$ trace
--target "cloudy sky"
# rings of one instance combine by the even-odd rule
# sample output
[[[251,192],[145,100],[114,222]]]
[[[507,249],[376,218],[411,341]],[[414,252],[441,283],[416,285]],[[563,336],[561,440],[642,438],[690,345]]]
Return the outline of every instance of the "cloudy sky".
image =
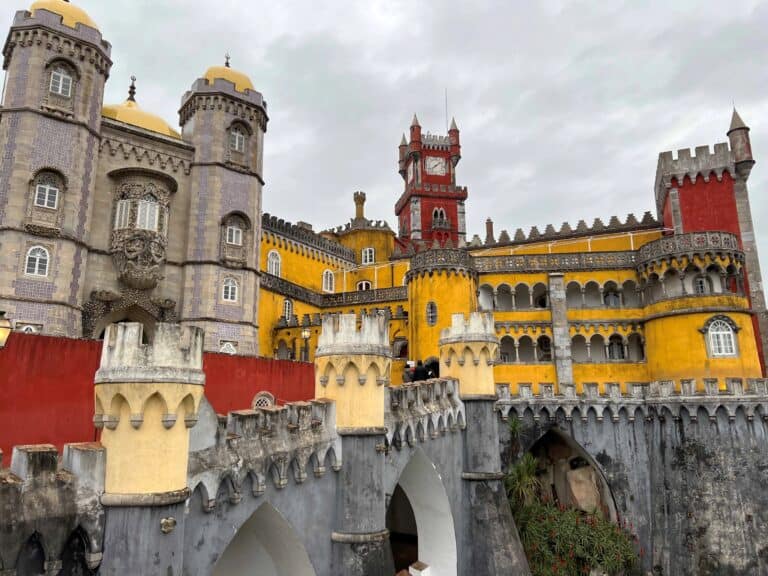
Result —
[[[106,90],[109,103],[124,100],[131,73],[138,77],[139,103],[176,125],[178,104],[183,91],[212,64],[220,64],[229,50],[234,67],[247,72],[268,101],[270,119],[265,154],[264,210],[290,220],[307,220],[321,230],[347,221],[353,212],[352,192],[363,189],[368,195],[368,216],[394,222],[393,207],[403,185],[396,166],[398,141],[416,111],[425,131],[445,132],[444,92],[448,89],[449,111],[463,133],[458,182],[469,187],[468,232],[483,234],[483,222],[490,214],[498,230],[572,222],[654,210],[653,185],[658,152],[725,141],[733,101],[751,128],[757,165],[749,184],[764,263],[768,261],[768,79],[767,52],[768,5],[765,1],[573,2],[562,0],[521,1],[383,0],[318,2],[291,0],[277,2],[170,0],[76,0],[89,12],[113,46],[114,67]],[[0,18],[9,24],[14,10],[26,7],[10,0],[2,2]]]

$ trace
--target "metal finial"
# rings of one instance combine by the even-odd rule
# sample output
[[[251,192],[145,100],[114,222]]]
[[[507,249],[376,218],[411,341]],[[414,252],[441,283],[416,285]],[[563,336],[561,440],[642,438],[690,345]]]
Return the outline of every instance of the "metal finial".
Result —
[[[135,76],[131,76],[131,86],[130,84],[128,95],[129,93],[128,100],[134,102],[135,102],[136,87],[135,84],[136,78]]]
[[[230,66],[230,61],[231,57],[229,53],[227,52],[225,55],[225,67],[229,68]]]

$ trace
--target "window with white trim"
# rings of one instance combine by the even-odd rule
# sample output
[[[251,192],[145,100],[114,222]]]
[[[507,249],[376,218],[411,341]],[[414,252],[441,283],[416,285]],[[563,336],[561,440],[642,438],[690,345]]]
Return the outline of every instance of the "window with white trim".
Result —
[[[136,228],[156,232],[158,231],[159,217],[159,204],[153,199],[147,199],[139,200],[138,203],[137,219]]]
[[[729,324],[723,320],[715,320],[710,323],[708,330],[709,346],[712,357],[728,357],[737,355],[736,346],[733,328]]]
[[[56,209],[58,205],[59,188],[49,184],[39,184],[36,186],[35,199],[35,206],[52,209]]]
[[[375,261],[375,249],[372,247],[367,247],[362,250],[362,265],[373,264]]]
[[[267,408],[275,405],[275,400],[273,395],[268,392],[264,391],[257,393],[253,400],[252,405],[253,408]]]
[[[44,277],[48,275],[49,253],[46,249],[40,246],[34,246],[28,250],[25,263],[25,273],[28,275]]]
[[[226,242],[231,245],[242,246],[242,230],[239,226],[233,225],[228,225],[226,231]]]
[[[335,278],[333,272],[330,270],[326,270],[323,272],[322,283],[322,288],[324,292],[333,293],[335,290]]]
[[[235,355],[237,354],[237,342],[231,341],[221,340],[219,344],[220,344],[219,352],[224,354]]]
[[[49,89],[51,93],[67,98],[71,96],[73,78],[63,67],[56,67],[51,74],[50,79],[50,84]]]
[[[426,321],[429,326],[433,326],[437,323],[438,315],[437,305],[433,302],[429,302],[426,307]]]
[[[116,206],[114,226],[114,230],[125,229],[129,227],[130,219],[130,214],[131,200],[119,200]]]
[[[287,321],[291,319],[293,315],[293,303],[290,299],[285,299],[283,305],[283,316]]]
[[[277,251],[273,250],[269,252],[267,259],[267,272],[274,276],[281,276],[281,259],[280,255]]]
[[[224,280],[223,286],[222,299],[228,302],[237,302],[238,298],[238,283],[234,278],[228,278]]]
[[[241,153],[245,153],[245,135],[241,129],[237,128],[233,128],[230,132],[230,146],[233,151]]]
[[[372,289],[372,285],[370,281],[364,280],[359,282],[358,282],[356,287],[358,292],[359,291],[365,291],[370,290]]]

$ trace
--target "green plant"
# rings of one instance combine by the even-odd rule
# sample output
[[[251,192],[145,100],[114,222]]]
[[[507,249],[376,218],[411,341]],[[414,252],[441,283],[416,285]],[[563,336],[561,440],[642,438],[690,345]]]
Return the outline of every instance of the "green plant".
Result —
[[[508,426],[511,439],[518,440],[522,427],[522,421],[516,416],[511,416],[508,422]]]
[[[537,460],[531,453],[525,453],[519,461],[511,467],[505,479],[505,485],[507,496],[511,503],[514,509],[531,503],[537,499],[541,484],[536,474]]]

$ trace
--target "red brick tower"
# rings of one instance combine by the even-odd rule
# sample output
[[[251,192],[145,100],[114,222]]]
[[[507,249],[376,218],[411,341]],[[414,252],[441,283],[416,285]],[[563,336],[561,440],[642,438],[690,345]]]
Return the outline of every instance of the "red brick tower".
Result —
[[[432,247],[437,243],[442,247],[449,245],[455,247],[464,246],[466,238],[465,213],[466,187],[456,186],[456,166],[460,159],[460,135],[454,119],[447,136],[427,134],[423,135],[415,114],[410,129],[410,142],[403,136],[399,149],[399,171],[405,182],[404,190],[395,207],[399,228],[398,242],[404,247],[412,246],[415,251]]]

